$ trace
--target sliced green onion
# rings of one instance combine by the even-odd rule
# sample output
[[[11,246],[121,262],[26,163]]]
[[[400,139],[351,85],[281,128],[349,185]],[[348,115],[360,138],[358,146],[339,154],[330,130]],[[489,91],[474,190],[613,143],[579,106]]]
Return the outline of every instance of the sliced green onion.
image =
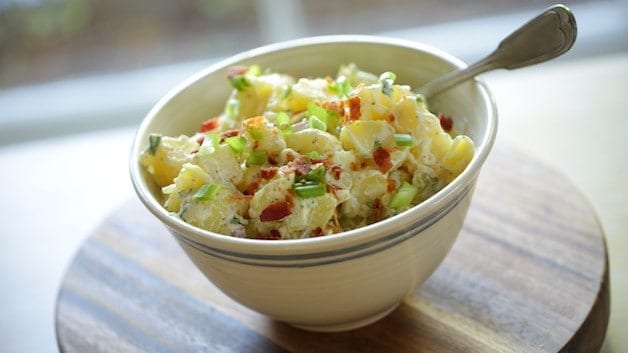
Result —
[[[225,141],[233,151],[239,154],[243,152],[245,148],[247,143],[246,139],[242,136],[234,136],[226,139]]]
[[[248,130],[249,133],[254,140],[261,140],[263,137],[263,131],[260,129],[256,128],[252,128]]]
[[[389,96],[392,96],[392,86],[395,80],[396,80],[396,76],[394,73],[390,72],[385,72],[380,75],[379,79],[382,84],[382,93]]]
[[[310,127],[323,131],[325,131],[327,130],[327,126],[325,122],[317,117],[318,116],[311,116],[309,119],[309,123]]]
[[[220,190],[221,186],[220,184],[212,183],[207,183],[209,184],[205,184],[192,196],[193,200],[198,201],[204,201],[212,199],[217,193]]]
[[[251,84],[249,80],[243,75],[235,75],[231,77],[230,78],[230,82],[233,88],[234,88],[239,91],[242,91],[251,86]]]
[[[248,69],[246,73],[255,76],[260,76],[262,73],[261,67],[260,66],[255,64],[248,67]]]
[[[199,154],[202,156],[206,156],[211,154],[214,152],[220,141],[220,135],[217,133],[206,133],[205,137],[202,144],[199,149]]]
[[[325,175],[326,171],[324,166],[322,165],[321,165],[316,168],[310,171],[306,176],[306,180],[310,181],[319,182],[324,182],[325,180]]]
[[[225,109],[225,113],[228,117],[232,118],[236,118],[240,113],[240,101],[237,99],[232,98],[228,100]]]
[[[160,143],[161,139],[162,136],[158,134],[150,134],[149,137],[149,150],[150,154],[154,155]]]
[[[342,98],[347,96],[350,90],[351,90],[351,86],[348,82],[346,77],[343,75],[341,75],[334,81],[328,86],[329,90],[333,92],[338,96]]]
[[[327,117],[328,115],[327,110],[313,102],[309,102],[307,106],[307,114],[310,118],[314,116],[326,123]]]
[[[276,124],[277,128],[281,131],[283,135],[287,135],[291,133],[292,133],[291,122],[291,120],[288,114],[284,112],[279,112],[276,117]]]
[[[286,99],[292,92],[292,85],[287,85],[283,93],[282,98],[282,99]]]
[[[311,151],[306,153],[306,159],[307,157],[310,161],[312,160],[316,160],[320,159],[320,155],[318,151],[314,150]]]
[[[417,104],[418,103],[425,103],[425,101],[426,101],[424,96],[420,94],[417,94],[415,99],[416,99]]]
[[[392,197],[390,204],[390,207],[396,209],[401,209],[409,207],[412,203],[413,200],[419,191],[417,187],[407,182],[403,182],[396,192]]]
[[[322,196],[326,193],[326,184],[310,182],[303,183],[293,184],[293,189],[298,196],[302,198],[308,198]]]
[[[409,134],[394,134],[394,138],[397,146],[400,147],[406,147],[413,146],[414,142],[412,136]]]
[[[246,161],[248,165],[263,165],[267,160],[268,156],[266,151],[262,150],[254,150],[252,151],[251,151]]]

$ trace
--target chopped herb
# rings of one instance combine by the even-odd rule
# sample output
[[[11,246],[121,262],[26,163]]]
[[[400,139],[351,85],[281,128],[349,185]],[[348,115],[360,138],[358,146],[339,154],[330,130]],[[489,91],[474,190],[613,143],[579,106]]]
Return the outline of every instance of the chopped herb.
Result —
[[[409,183],[404,181],[393,196],[390,203],[390,207],[396,209],[401,209],[406,208],[410,206],[413,200],[419,191],[417,187]]]
[[[322,196],[326,193],[326,186],[325,184],[313,182],[309,181],[309,182],[293,184],[293,189],[298,196],[302,198],[308,198]]]
[[[242,136],[234,136],[226,139],[225,140],[225,141],[230,147],[233,151],[239,154],[243,152],[245,148],[247,143],[246,139]]]
[[[416,98],[416,102],[421,103],[425,103],[425,101],[426,101],[424,96],[420,94],[417,94],[415,100]]]
[[[212,199],[217,193],[221,187],[221,185],[219,184],[213,183],[209,183],[204,185],[192,196],[193,200],[198,201],[204,201]]]
[[[411,135],[409,134],[394,134],[394,138],[397,146],[400,147],[406,147],[413,146],[414,142]]]
[[[153,155],[155,154],[158,147],[160,143],[161,139],[162,136],[159,134],[150,134],[149,137],[149,153]]]
[[[229,78],[229,79],[231,83],[232,87],[239,91],[242,91],[251,86],[251,84],[249,80],[243,75],[235,75]]]
[[[267,152],[263,150],[255,150],[251,151],[247,159],[247,164],[252,165],[262,165],[267,162],[268,157]]]

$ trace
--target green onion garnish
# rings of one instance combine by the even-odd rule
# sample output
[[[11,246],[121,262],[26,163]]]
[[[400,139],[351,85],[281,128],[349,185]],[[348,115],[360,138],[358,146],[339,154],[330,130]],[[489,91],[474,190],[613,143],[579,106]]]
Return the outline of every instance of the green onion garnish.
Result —
[[[409,134],[394,134],[394,138],[397,146],[400,147],[406,147],[413,146],[414,143],[411,135]]]
[[[243,152],[245,148],[247,143],[246,139],[242,136],[234,136],[226,139],[225,141],[230,147],[233,151],[239,154]]]
[[[342,98],[347,96],[349,92],[351,89],[351,87],[346,78],[343,74],[334,81],[328,86],[329,90],[333,92],[338,96]]]
[[[239,91],[242,91],[251,86],[250,82],[245,76],[241,75],[235,75],[230,78],[230,82],[233,88],[234,88]]]
[[[327,130],[327,126],[325,122],[317,117],[318,116],[311,116],[309,119],[309,123],[310,127],[323,131],[325,131]]]
[[[396,192],[392,197],[390,204],[390,207],[396,209],[402,209],[410,206],[414,198],[419,191],[417,187],[407,182],[403,182]]]
[[[279,112],[276,117],[276,124],[277,128],[281,131],[283,135],[287,135],[291,133],[292,133],[291,122],[291,120],[288,114],[284,112]]]
[[[221,185],[219,184],[213,183],[209,183],[204,185],[192,196],[193,200],[198,201],[204,201],[212,199],[217,193],[221,187]]]
[[[293,189],[298,196],[304,198],[308,198],[322,196],[326,193],[326,184],[311,182],[303,183],[293,184]]]
[[[418,103],[425,103],[425,97],[423,95],[419,94],[417,94],[415,99],[416,99],[417,104]]]
[[[256,128],[252,128],[248,130],[249,133],[254,140],[261,140],[263,137],[263,133],[261,129]]]
[[[306,159],[307,157],[310,161],[312,160],[316,160],[320,159],[320,155],[318,151],[314,150],[313,150],[306,153]]]
[[[154,155],[160,143],[161,139],[161,135],[157,134],[150,134],[149,137],[149,150],[150,154]]]
[[[392,96],[392,86],[395,80],[396,80],[396,76],[394,73],[390,72],[385,72],[380,75],[379,79],[382,84],[382,93],[389,96]]]
[[[228,100],[225,109],[225,113],[228,117],[232,118],[236,118],[240,113],[240,101],[237,99],[233,99],[233,98]]]
[[[220,135],[217,133],[206,133],[205,137],[202,144],[199,149],[199,154],[202,156],[206,156],[211,154],[214,152],[220,141]]]
[[[248,165],[263,165],[267,160],[268,156],[266,151],[262,150],[254,150],[252,151],[251,151],[246,161]]]
[[[261,67],[260,66],[255,64],[248,67],[248,69],[246,73],[255,76],[260,76],[262,73]]]
[[[325,180],[325,173],[326,171],[324,166],[323,165],[319,165],[318,167],[310,171],[306,176],[306,180],[310,181],[319,182],[324,182]]]

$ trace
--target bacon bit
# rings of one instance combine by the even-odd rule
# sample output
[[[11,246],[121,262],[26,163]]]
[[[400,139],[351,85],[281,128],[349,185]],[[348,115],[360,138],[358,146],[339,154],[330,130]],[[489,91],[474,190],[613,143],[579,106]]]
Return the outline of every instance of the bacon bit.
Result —
[[[291,214],[291,203],[287,201],[281,201],[275,202],[269,205],[262,211],[260,215],[260,219],[262,222],[273,221],[279,220]]]
[[[340,177],[343,170],[341,167],[337,166],[333,166],[331,169],[331,174],[334,179],[339,180]]]
[[[257,235],[256,239],[265,240],[278,240],[282,238],[281,234],[278,230],[274,229],[272,229],[269,234],[258,234],[258,237]]]
[[[397,184],[395,180],[391,178],[387,178],[387,192],[392,192],[396,190],[397,188]]]
[[[272,165],[277,165],[279,162],[276,157],[277,156],[271,155],[269,155],[268,158],[268,162]]]
[[[214,117],[203,122],[200,127],[200,131],[203,132],[207,132],[215,129],[219,127],[220,123],[220,119],[218,117]]]
[[[384,210],[383,205],[380,200],[379,198],[377,199],[375,199],[373,203],[373,215],[374,219],[376,222],[382,219],[383,217],[383,212]]]
[[[262,179],[260,178],[254,178],[245,189],[243,192],[244,195],[254,195],[254,194],[257,190],[258,189]]]
[[[313,165],[309,164],[305,158],[304,157],[300,157],[290,162],[286,165],[291,169],[294,170],[296,175],[298,176],[307,175],[313,169]]]
[[[265,167],[260,169],[260,177],[264,179],[271,179],[275,176],[277,175],[279,169],[276,167]]]
[[[440,123],[440,124],[444,131],[449,132],[450,132],[453,127],[453,122],[452,118],[442,113],[439,113],[438,116]]]
[[[236,65],[238,66],[232,66],[227,69],[227,73],[226,77],[229,79],[235,76],[240,75],[241,75],[247,72],[249,68],[248,66]]]
[[[388,170],[392,168],[392,164],[390,156],[390,154],[387,150],[380,146],[373,151],[373,158],[378,167],[382,173],[386,173]]]
[[[345,113],[345,109],[344,102],[342,101],[326,101],[322,102],[322,107],[327,110],[334,112],[339,115],[339,116],[344,117]]]
[[[394,114],[389,114],[388,119],[389,122],[392,123],[397,119],[395,117]]]
[[[351,162],[350,164],[350,168],[352,171],[356,171],[357,169],[357,164],[355,162]]]
[[[289,152],[285,155],[286,161],[290,162],[294,160],[295,159],[295,155],[293,153]]]
[[[361,114],[360,107],[361,109],[361,101],[359,97],[357,96],[352,96],[345,101],[348,103],[348,108],[349,112],[348,117],[347,116],[348,121],[358,120],[360,118]]]
[[[316,227],[318,228],[313,229],[310,234],[311,237],[318,237],[323,235],[323,231],[321,227]]]
[[[221,136],[221,141],[222,143],[225,139],[230,137],[237,136],[240,134],[240,130],[238,129],[231,129],[233,130],[228,130],[221,133],[220,138]]]

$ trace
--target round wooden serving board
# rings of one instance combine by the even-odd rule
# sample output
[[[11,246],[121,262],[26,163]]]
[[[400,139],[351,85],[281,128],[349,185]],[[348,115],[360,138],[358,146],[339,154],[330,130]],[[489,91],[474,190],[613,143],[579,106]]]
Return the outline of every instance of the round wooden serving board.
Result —
[[[414,352],[597,352],[602,345],[609,317],[609,288],[607,255],[603,233],[589,204],[568,180],[529,156],[509,146],[497,145],[481,174],[464,228],[448,256],[432,276],[387,317],[367,327],[343,333],[311,333],[273,321],[230,300],[208,281],[191,263],[165,228],[134,198],[105,220],[88,238],[69,267],[59,293],[56,311],[56,328],[58,343],[62,352]]]

